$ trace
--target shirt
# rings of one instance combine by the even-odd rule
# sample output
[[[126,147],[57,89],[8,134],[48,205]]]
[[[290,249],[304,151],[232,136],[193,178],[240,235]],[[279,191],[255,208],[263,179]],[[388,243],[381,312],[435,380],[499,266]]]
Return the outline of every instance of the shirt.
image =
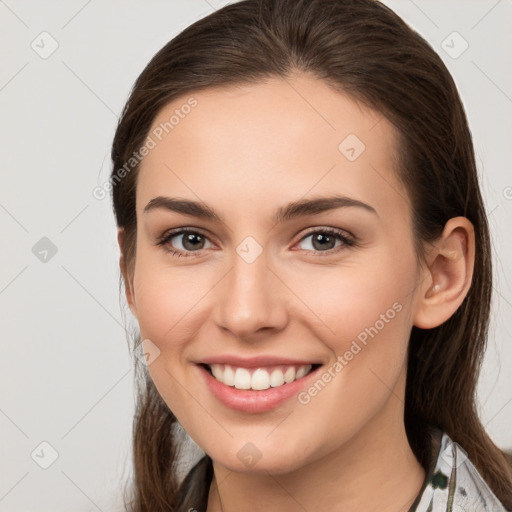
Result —
[[[438,428],[431,427],[431,450],[430,463],[422,487],[408,512],[508,512],[493,493],[469,459],[461,446]],[[188,487],[189,492],[181,495],[179,511],[188,511],[205,512],[207,507],[209,488],[213,475],[213,467],[212,460],[205,454],[188,473],[186,480],[193,485]],[[194,493],[193,489],[202,489],[201,496]],[[209,482],[205,487],[204,482]]]
[[[436,434],[433,438],[433,448],[435,456],[426,475],[422,488],[409,512],[507,512],[504,507],[485,482],[475,467],[468,458],[467,454],[459,444],[453,441],[446,433],[436,430]]]

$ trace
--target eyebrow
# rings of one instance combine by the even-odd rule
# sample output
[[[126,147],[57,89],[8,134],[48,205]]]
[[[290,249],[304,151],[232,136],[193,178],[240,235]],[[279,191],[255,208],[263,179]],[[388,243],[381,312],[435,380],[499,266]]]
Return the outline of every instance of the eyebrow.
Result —
[[[358,207],[379,216],[375,208],[365,203],[355,199],[344,196],[334,195],[333,196],[304,199],[292,202],[278,209],[271,219],[273,223],[282,223],[300,217],[310,215],[317,215],[335,209],[345,207]],[[145,213],[149,212],[156,209],[165,209],[174,212],[199,218],[225,223],[224,219],[211,208],[203,203],[186,199],[182,199],[162,196],[157,196],[148,202],[143,211]]]

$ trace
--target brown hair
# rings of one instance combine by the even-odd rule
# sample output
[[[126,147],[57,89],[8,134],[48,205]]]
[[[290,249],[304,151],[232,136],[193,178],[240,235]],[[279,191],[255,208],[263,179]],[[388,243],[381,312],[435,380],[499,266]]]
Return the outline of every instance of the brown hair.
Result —
[[[472,139],[465,112],[452,77],[433,48],[391,10],[376,0],[246,0],[228,5],[194,23],[165,45],[152,59],[136,81],[121,116],[112,146],[112,196],[117,223],[125,232],[122,250],[131,275],[135,259],[136,223],[135,195],[138,166],[134,161],[121,181],[117,172],[144,143],[156,114],[168,103],[199,90],[232,84],[257,83],[268,77],[286,78],[296,71],[309,74],[383,114],[397,129],[400,136],[400,168],[396,171],[407,188],[411,202],[417,252],[421,258],[423,243],[436,240],[449,218],[465,215],[475,226],[476,256],[472,285],[461,306],[449,320],[434,329],[424,330],[413,327],[410,337],[404,419],[409,442],[421,465],[428,467],[429,427],[438,427],[464,448],[468,456],[505,507],[512,509],[512,470],[507,456],[491,441],[478,416],[476,405],[476,386],[487,337],[492,284],[491,254],[487,219],[479,188]],[[178,420],[162,400],[145,369],[138,385],[138,400],[134,423],[134,477],[130,511],[186,510],[200,502],[204,508],[212,475],[211,460],[206,455],[197,466],[199,478],[186,478],[180,489],[175,468],[179,447],[171,432]]]

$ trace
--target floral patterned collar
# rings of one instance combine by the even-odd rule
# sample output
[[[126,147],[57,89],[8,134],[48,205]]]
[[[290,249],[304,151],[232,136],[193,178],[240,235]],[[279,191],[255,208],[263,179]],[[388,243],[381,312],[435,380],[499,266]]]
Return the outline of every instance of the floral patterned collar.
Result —
[[[422,489],[409,511],[414,512],[507,512],[500,502],[482,478],[475,467],[468,458],[467,454],[459,444],[455,442],[446,434],[437,429],[433,441],[435,460],[426,476]]]

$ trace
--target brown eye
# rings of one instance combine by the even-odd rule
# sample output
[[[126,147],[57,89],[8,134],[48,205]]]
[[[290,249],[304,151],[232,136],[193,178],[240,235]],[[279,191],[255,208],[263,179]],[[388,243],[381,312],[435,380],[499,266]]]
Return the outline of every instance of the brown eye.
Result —
[[[156,244],[160,245],[170,252],[179,256],[190,256],[186,253],[194,253],[209,247],[207,244],[211,244],[207,237],[204,236],[199,232],[187,229],[182,229],[173,231],[162,236]]]
[[[334,251],[341,248],[354,245],[354,243],[344,232],[330,228],[326,228],[322,229],[316,229],[316,231],[311,231],[306,236],[301,239],[300,244],[309,239],[311,240],[303,245],[302,249],[315,252],[325,252]]]
[[[204,237],[198,234],[192,233],[186,233],[174,236],[173,238],[181,237],[181,243],[185,250],[192,251],[203,248],[205,241]]]

